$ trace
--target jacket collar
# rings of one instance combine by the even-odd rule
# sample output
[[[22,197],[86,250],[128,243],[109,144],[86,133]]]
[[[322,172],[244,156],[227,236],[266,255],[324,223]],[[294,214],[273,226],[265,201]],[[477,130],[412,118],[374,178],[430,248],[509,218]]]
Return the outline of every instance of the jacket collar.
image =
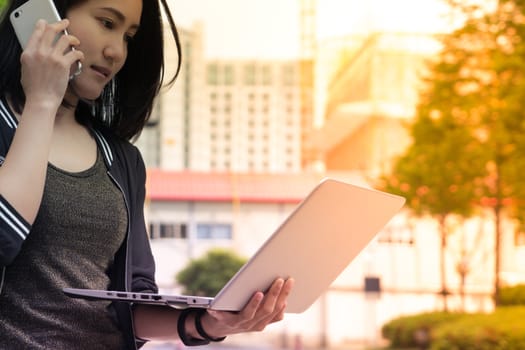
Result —
[[[114,157],[113,152],[107,139],[101,132],[97,130],[92,128],[91,131],[92,131],[97,143],[101,150],[104,157],[104,159],[108,168],[109,169],[113,163],[114,159]]]
[[[4,96],[0,100],[0,118],[8,127],[12,129],[16,129],[18,125],[18,121],[11,110]]]

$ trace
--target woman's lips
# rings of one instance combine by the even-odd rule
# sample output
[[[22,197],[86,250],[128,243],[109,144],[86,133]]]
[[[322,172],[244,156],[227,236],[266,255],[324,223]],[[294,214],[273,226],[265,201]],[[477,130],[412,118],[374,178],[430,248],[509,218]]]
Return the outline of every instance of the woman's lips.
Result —
[[[105,78],[107,78],[110,76],[111,72],[111,70],[107,68],[99,66],[96,66],[94,65],[90,67],[99,75]]]

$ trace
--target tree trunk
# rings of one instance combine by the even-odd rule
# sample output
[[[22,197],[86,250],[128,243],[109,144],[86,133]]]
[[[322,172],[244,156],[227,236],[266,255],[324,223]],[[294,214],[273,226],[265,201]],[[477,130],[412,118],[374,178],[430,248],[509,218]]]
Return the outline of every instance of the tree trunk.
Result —
[[[443,301],[443,311],[448,312],[448,302],[447,298],[448,296],[448,292],[446,274],[446,251],[447,243],[446,220],[446,215],[442,215],[439,220],[439,229],[441,238],[440,253],[440,267],[441,289],[440,293]]]
[[[502,190],[500,172],[501,164],[500,158],[497,154],[496,158],[495,179],[495,197],[496,199],[494,208],[495,228],[495,245],[494,256],[495,260],[494,267],[494,301],[496,307],[500,304],[500,282],[501,258],[500,254],[501,250],[501,227],[502,201]]]
[[[501,253],[500,255],[501,247],[501,224],[500,226],[501,218],[501,206],[498,199],[498,202],[494,209],[495,221],[495,246],[494,250],[495,262],[494,269],[495,267],[494,274],[494,302],[497,307],[500,303],[500,281]]]

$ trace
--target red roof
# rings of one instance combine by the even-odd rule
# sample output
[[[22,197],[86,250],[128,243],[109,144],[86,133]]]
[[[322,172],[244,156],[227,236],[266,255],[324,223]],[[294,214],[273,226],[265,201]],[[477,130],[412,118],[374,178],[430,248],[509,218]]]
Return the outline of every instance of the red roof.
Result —
[[[224,173],[209,173],[168,171],[156,169],[148,169],[146,187],[148,200],[157,201],[231,201],[250,202],[295,203],[301,201],[315,185],[319,183],[324,176],[320,174],[246,174]]]

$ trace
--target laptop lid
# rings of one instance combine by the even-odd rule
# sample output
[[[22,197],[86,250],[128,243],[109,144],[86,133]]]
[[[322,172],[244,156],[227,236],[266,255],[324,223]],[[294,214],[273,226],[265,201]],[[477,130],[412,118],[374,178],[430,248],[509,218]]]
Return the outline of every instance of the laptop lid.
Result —
[[[308,195],[255,254],[238,272],[218,294],[211,304],[211,308],[221,310],[239,310],[257,290],[265,291],[277,277],[293,277],[295,281],[294,287],[288,300],[286,312],[299,313],[305,311],[331,284],[350,263],[370,242],[375,236],[399,210],[405,202],[404,198],[387,193],[326,178],[317,186]]]
[[[205,303],[197,302],[192,304],[193,296],[174,296],[164,295],[146,300],[141,298],[138,293],[107,291],[95,291],[67,289],[65,293],[72,296],[99,298],[127,301],[166,304],[177,307],[209,307],[217,310],[240,311],[256,291],[265,291],[275,279],[293,277],[295,281],[294,287],[288,300],[286,313],[302,313],[315,301],[400,209],[406,200],[402,197],[372,189],[347,183],[333,179],[325,179],[318,184],[238,272],[230,280],[214,298],[207,298]],[[111,299],[106,295],[112,292]],[[136,298],[130,298],[134,293]]]

